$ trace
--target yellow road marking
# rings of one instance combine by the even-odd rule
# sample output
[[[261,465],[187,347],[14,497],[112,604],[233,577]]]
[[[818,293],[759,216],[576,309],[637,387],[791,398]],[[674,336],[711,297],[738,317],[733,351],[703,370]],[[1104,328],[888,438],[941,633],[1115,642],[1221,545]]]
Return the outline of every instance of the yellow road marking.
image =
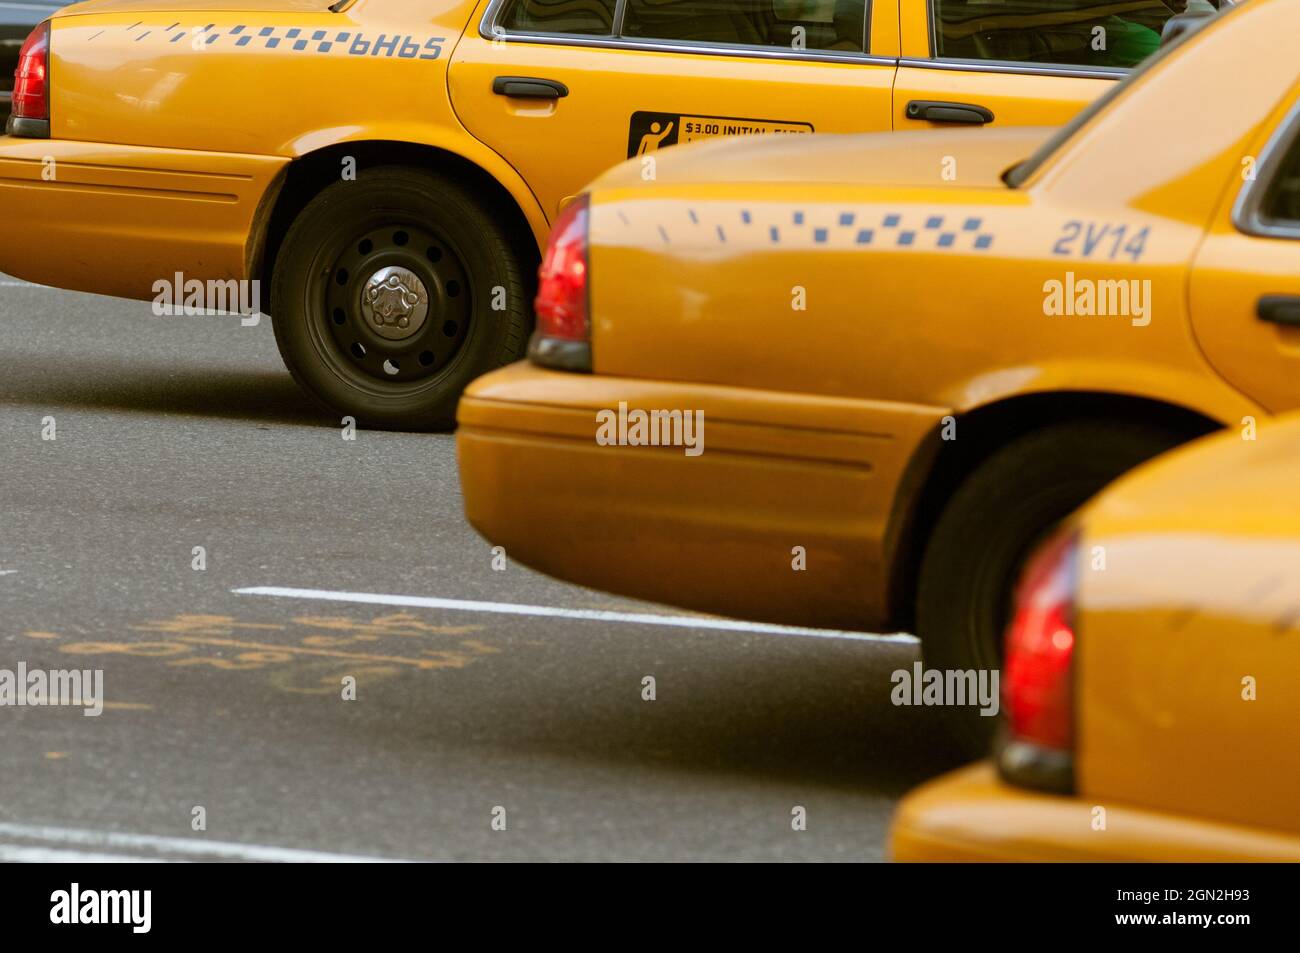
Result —
[[[444,667],[452,663],[391,656],[353,653],[322,649],[317,649],[246,642],[236,640],[186,636],[179,636],[176,640],[194,644],[203,644],[263,651],[286,652],[372,662],[383,662],[410,665],[424,669],[434,669]]]

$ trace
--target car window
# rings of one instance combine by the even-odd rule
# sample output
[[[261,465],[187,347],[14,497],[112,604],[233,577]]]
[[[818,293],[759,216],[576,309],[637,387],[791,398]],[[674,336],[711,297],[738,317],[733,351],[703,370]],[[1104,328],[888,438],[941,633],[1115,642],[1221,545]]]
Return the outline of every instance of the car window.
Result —
[[[498,27],[505,31],[605,36],[612,35],[615,19],[616,0],[517,0],[506,9],[498,22]]]
[[[1300,134],[1292,139],[1288,152],[1277,167],[1272,180],[1269,184],[1259,209],[1262,220],[1269,225],[1281,225],[1290,226],[1300,224]]]
[[[737,44],[778,48],[852,52],[864,52],[867,0],[627,0],[622,36],[626,37],[687,42]]]
[[[1136,66],[1158,50],[1165,23],[1192,4],[1205,4],[1207,0],[932,0],[934,55],[939,58],[1050,65],[1127,68]]]

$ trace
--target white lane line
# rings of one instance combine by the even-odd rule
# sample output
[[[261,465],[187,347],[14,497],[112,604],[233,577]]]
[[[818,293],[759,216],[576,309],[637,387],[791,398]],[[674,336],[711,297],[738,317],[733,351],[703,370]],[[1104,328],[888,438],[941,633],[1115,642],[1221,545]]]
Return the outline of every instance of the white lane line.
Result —
[[[14,574],[18,572],[17,570],[0,570],[0,576],[8,575],[10,574]]]
[[[5,280],[0,282],[0,287],[39,287],[39,286],[29,282]]]
[[[232,590],[235,594],[436,609],[540,617],[564,618],[587,621],[623,623],[693,629],[709,629],[761,634],[871,642],[916,643],[916,637],[905,634],[879,634],[765,624],[717,618],[565,608],[520,604],[412,596],[393,595],[263,586]]]
[[[142,863],[163,861],[120,854],[113,854],[54,848],[23,846],[0,844],[0,862],[27,863]]]
[[[244,861],[306,863],[357,862],[375,863],[398,862],[390,858],[344,854],[240,843],[139,834],[0,822],[0,837],[111,850],[142,851]]]

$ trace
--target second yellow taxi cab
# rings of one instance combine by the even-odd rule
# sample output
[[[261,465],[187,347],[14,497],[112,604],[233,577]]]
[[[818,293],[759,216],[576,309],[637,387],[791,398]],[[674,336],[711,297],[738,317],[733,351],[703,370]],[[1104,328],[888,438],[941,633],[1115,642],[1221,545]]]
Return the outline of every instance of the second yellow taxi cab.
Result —
[[[719,136],[908,129],[944,124],[1005,126],[1063,123],[1156,48],[1180,4],[1141,0],[587,0],[88,0],[66,7],[36,29],[21,51],[8,134],[0,143],[0,272],[59,287],[153,301],[163,314],[237,310],[271,315],[280,350],[295,378],[326,405],[371,426],[449,427],[462,388],[475,376],[524,355],[540,248],[563,205],[597,174],[631,155],[647,160],[666,146]]]
[[[1006,735],[993,761],[968,767],[924,785],[901,801],[892,827],[892,857],[905,861],[1300,861],[1300,762],[1294,740],[1300,705],[1300,522],[1295,496],[1300,480],[1300,413],[1249,431],[1233,430],[1151,462],[1097,497],[1030,563],[1008,631],[1003,687]]]
[[[1044,144],[1024,129],[697,144],[664,155],[651,182],[634,162],[602,176],[558,224],[544,265],[532,359],[477,380],[460,405],[459,453],[467,516],[488,540],[542,571],[599,588],[710,612],[805,625],[916,632],[937,669],[996,669],[1014,581],[1025,556],[1054,525],[1114,478],[1161,451],[1223,426],[1236,427],[1300,405],[1300,71],[1291,40],[1300,33],[1300,3],[1250,0],[1179,41]]]

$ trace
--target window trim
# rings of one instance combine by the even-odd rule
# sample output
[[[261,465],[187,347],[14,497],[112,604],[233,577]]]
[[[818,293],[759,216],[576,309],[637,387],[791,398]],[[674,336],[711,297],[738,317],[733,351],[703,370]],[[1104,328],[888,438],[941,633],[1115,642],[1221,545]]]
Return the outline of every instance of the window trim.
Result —
[[[939,18],[936,6],[938,0],[927,0],[928,38],[931,54],[930,58],[906,58],[899,65],[918,66],[928,66],[932,68],[1037,75],[1054,75],[1101,79],[1122,79],[1140,64],[1129,67],[1103,67],[1082,65],[1022,63],[1017,61],[969,59],[937,56]]]
[[[813,50],[797,52],[771,46],[632,38],[621,36],[627,0],[618,0],[615,10],[614,33],[610,37],[575,34],[507,31],[497,23],[505,7],[515,0],[492,0],[480,21],[479,35],[486,40],[638,51],[683,53],[768,59],[795,62],[846,63],[898,66],[898,57],[874,55],[865,51],[870,49],[870,27],[874,0],[863,0],[865,11],[863,43],[864,52]]]
[[[1240,233],[1258,237],[1300,240],[1300,220],[1271,220],[1263,213],[1262,206],[1285,160],[1289,158],[1292,147],[1300,147],[1300,100],[1297,100],[1261,152],[1257,165],[1257,173],[1254,180],[1245,182],[1238,195],[1232,211],[1232,222]]]
[[[1016,61],[986,60],[974,60],[951,58],[932,58],[901,57],[898,65],[909,67],[974,72],[1061,76],[1119,81],[1125,78],[1136,67],[1096,67],[1080,65],[1074,66],[1067,64],[1029,64]]]

